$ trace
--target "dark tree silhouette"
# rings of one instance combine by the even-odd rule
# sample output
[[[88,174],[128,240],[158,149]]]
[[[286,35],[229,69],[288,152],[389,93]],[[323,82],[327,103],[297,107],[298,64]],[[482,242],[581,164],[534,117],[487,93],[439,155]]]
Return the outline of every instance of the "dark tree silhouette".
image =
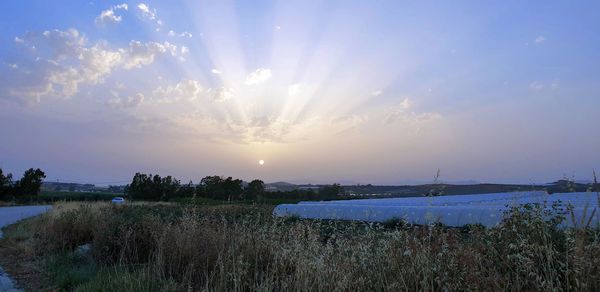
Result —
[[[2,169],[0,169],[0,200],[8,199],[12,194],[13,188],[12,174],[10,173],[9,173],[5,176],[3,173]]]
[[[263,181],[261,180],[255,179],[248,184],[245,191],[245,199],[251,200],[262,201],[265,190],[265,186]]]
[[[16,192],[18,196],[37,196],[41,187],[43,180],[46,176],[44,172],[38,168],[38,169],[29,168],[31,169],[26,170],[22,178],[17,183],[17,192]]]

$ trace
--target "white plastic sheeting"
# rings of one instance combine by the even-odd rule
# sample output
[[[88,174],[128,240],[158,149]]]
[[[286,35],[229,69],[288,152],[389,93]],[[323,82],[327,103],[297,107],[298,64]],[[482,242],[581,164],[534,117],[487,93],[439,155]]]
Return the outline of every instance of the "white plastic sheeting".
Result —
[[[452,196],[369,199],[329,201],[312,202],[307,201],[296,204],[283,204],[276,207],[273,212],[275,216],[292,216],[296,215],[302,218],[354,220],[367,221],[384,221],[394,218],[401,218],[413,224],[426,224],[439,221],[443,224],[451,226],[460,226],[479,223],[485,226],[492,226],[502,221],[503,211],[509,206],[517,206],[527,203],[541,203],[547,202],[548,206],[559,200],[564,204],[573,204],[576,221],[580,223],[587,203],[586,224],[594,208],[598,208],[598,200],[595,193],[557,193],[550,195],[542,191],[532,191],[528,192],[518,192]],[[597,210],[591,221],[591,225],[600,224],[600,210]],[[565,222],[571,226],[571,219],[569,214]]]

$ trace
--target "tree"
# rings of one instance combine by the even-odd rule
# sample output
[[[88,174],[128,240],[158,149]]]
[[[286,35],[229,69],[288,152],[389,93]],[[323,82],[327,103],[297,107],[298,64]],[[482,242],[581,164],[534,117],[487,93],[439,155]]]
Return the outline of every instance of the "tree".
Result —
[[[161,200],[163,195],[162,186],[161,188],[163,180],[160,175],[157,174],[153,176],[149,187],[150,191],[149,190],[148,196],[150,200]]]
[[[195,190],[194,197],[208,197],[207,192],[205,186],[201,183],[200,183],[196,186]]]
[[[326,198],[338,196],[340,194],[344,192],[344,188],[342,187],[338,184],[332,184],[334,185],[329,185],[322,187],[319,191],[319,193],[320,197],[324,197]]]
[[[219,176],[205,176],[201,181],[200,185],[196,189],[196,194],[200,196],[218,200],[238,200],[243,199],[244,190],[243,187],[243,181],[239,179],[234,179],[231,177],[224,179]]]
[[[5,177],[1,168],[0,169],[0,200],[4,199],[8,199],[11,194],[13,189],[12,174],[8,173]]]
[[[265,189],[265,185],[263,181],[261,180],[256,179],[252,181],[247,185],[245,192],[246,199],[253,200],[262,201]]]
[[[17,182],[17,190],[16,194],[22,196],[30,195],[31,196],[37,196],[41,187],[44,178],[46,178],[45,173],[39,169],[29,168],[24,174],[22,179]]]
[[[125,194],[131,199],[150,199],[152,196],[151,191],[152,193],[152,182],[151,175],[142,174],[138,172],[134,176],[131,183],[125,187]]]
[[[171,197],[175,196],[180,187],[180,181],[176,179],[171,176],[168,176],[163,178],[159,187],[161,193],[160,198],[162,200],[167,200]]]
[[[223,184],[224,191],[225,189],[226,199],[229,201],[235,200],[239,200],[243,199],[243,181],[239,179],[232,179],[232,177],[228,177],[228,178],[224,180]]]
[[[206,176],[201,180],[201,184],[203,187],[203,196],[214,199],[224,200],[228,199],[224,189],[224,180],[219,176]]]
[[[194,196],[195,194],[195,188],[192,181],[191,180],[188,184],[182,185],[180,186],[175,195],[176,197],[180,197],[189,198]]]
[[[160,175],[142,174],[138,172],[134,176],[131,183],[125,187],[125,194],[132,199],[149,200],[167,200],[171,197],[175,197],[180,187],[180,182],[171,176],[169,176],[162,178]]]

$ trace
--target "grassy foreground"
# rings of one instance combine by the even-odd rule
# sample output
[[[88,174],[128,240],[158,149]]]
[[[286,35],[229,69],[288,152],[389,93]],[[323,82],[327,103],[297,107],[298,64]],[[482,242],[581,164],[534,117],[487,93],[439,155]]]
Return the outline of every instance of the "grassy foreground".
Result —
[[[178,204],[127,204],[120,206],[98,202],[94,203],[58,203],[50,212],[9,227],[0,243],[2,255],[20,256],[39,266],[40,275],[47,275],[47,281],[36,288],[82,291],[237,291],[260,290],[295,291],[432,290],[439,291],[472,290],[592,290],[600,288],[600,232],[598,227],[577,230],[557,228],[564,217],[547,218],[539,207],[514,208],[501,225],[488,229],[475,226],[449,228],[437,225],[425,226],[410,226],[399,220],[376,224],[291,218],[275,218],[271,216],[272,206],[229,205],[225,206],[190,206]]]

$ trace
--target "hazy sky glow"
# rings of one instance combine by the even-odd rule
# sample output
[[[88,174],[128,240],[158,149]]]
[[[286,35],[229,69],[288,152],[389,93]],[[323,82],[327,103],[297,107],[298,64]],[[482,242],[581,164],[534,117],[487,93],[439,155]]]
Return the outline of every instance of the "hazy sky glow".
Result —
[[[19,1],[3,2],[0,37],[0,168],[20,175],[27,167],[41,167],[51,180],[117,184],[128,182],[135,172],[171,174],[185,181],[215,174],[268,181],[390,183],[429,182],[439,167],[444,181],[473,180],[488,182],[545,183],[566,175],[589,180],[593,168],[600,168],[600,5],[598,1],[410,1],[115,1]]]

